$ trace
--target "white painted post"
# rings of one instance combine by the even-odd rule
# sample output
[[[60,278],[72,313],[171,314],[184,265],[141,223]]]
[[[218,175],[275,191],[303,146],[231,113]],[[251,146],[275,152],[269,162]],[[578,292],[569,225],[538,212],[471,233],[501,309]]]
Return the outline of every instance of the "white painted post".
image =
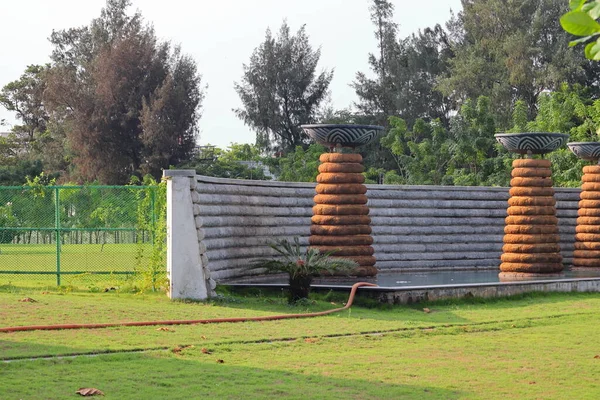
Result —
[[[167,180],[167,272],[169,280],[169,298],[174,299],[191,299],[200,300],[207,299],[212,290],[207,287],[207,279],[202,263],[194,217],[191,191],[192,189],[191,182],[195,177],[195,170],[164,170],[164,176]]]

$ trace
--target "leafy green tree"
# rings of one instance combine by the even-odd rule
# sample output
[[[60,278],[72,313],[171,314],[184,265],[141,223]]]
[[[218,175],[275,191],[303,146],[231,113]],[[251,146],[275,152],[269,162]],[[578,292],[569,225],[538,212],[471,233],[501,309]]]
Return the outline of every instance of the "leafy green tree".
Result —
[[[12,227],[10,228],[18,227],[18,221],[14,214],[12,205],[11,201],[3,205],[0,205],[0,227]],[[14,237],[18,236],[18,231],[11,230],[5,229],[0,229],[0,243],[11,243]]]
[[[494,177],[490,183],[495,184],[508,184],[509,174],[504,162],[496,158],[505,157],[508,153],[496,141],[494,137],[496,130],[496,122],[490,99],[481,95],[476,102],[468,100],[464,103],[458,115],[451,120],[449,135],[453,143],[451,149],[452,160],[449,166],[448,174],[452,176],[455,185],[483,185],[488,184],[490,177]],[[500,176],[507,176],[503,181]]]
[[[576,157],[570,150],[564,148],[551,152],[548,156],[552,163],[552,177],[554,186],[559,187],[580,187],[581,185],[582,167],[589,164],[589,163]]]
[[[494,138],[495,122],[488,98],[480,97],[477,102],[467,101],[456,116],[452,118],[448,131],[439,120],[428,122],[418,118],[410,129],[403,119],[390,117],[390,132],[380,140],[382,145],[389,150],[396,160],[396,176],[386,174],[389,183],[452,185],[508,185],[511,156],[497,144]]]
[[[0,166],[12,166],[18,161],[20,145],[14,134],[10,134],[6,137],[0,135]]]
[[[43,170],[50,175],[67,175],[70,162],[70,153],[65,131],[66,123],[52,118],[45,106],[44,99],[44,93],[47,88],[47,76],[51,66],[29,65],[19,80],[11,82],[4,86],[0,94],[0,104],[8,110],[15,112],[15,117],[23,123],[12,126],[10,137],[0,138],[0,165],[14,172],[21,177],[12,179],[15,184],[24,184],[26,175],[35,176],[43,171],[18,173],[18,169],[28,169],[27,165],[43,166]]]
[[[226,160],[233,161],[253,161],[258,162],[264,159],[261,155],[259,148],[255,145],[249,144],[245,144],[231,143],[226,152],[224,152],[221,158]]]
[[[563,82],[578,83],[597,87],[599,68],[568,49],[568,36],[555,21],[568,9],[565,0],[463,0],[463,9],[449,24],[452,51],[456,54],[450,61],[450,74],[440,82],[440,89],[459,103],[482,96],[489,97],[497,118],[497,125],[505,129],[511,127],[511,111],[515,102],[520,99],[526,103],[529,119],[535,117],[538,97],[543,92],[556,90]]]
[[[360,112],[369,115],[375,116],[378,124],[386,125],[388,116],[400,116],[411,125],[418,118],[434,120],[439,117],[446,125],[450,109],[450,105],[445,97],[436,88],[437,81],[447,70],[448,60],[452,55],[445,32],[439,25],[402,40],[398,39],[398,26],[393,20],[394,5],[386,0],[373,0],[371,7],[371,20],[375,26],[375,36],[377,40],[378,54],[369,54],[369,66],[376,77],[370,78],[363,72],[357,72],[355,80],[352,84],[359,99],[357,106]]]
[[[577,85],[572,86],[562,85],[560,90],[541,96],[538,103],[539,111],[535,119],[527,124],[528,131],[542,131],[568,133],[571,141],[598,141],[598,129],[600,125],[600,100],[594,100],[590,95],[590,90]],[[564,148],[550,153],[547,157],[552,161],[553,173],[553,181],[555,186],[580,187],[582,167],[588,163],[577,158],[572,152]]]
[[[37,176],[40,176],[43,172],[43,167],[42,162],[38,160],[32,161],[24,159],[19,159],[14,162],[16,163],[6,164],[2,163],[0,167],[0,186],[19,186],[25,184],[28,178],[32,179]],[[56,178],[56,175],[50,175],[50,179]]]
[[[369,167],[363,174],[365,177],[365,183],[370,184],[378,184],[399,185],[403,184],[404,180],[398,174],[395,170],[386,170],[382,168]]]
[[[31,142],[35,139],[36,135],[43,133],[50,118],[43,106],[43,94],[46,87],[45,74],[50,66],[30,65],[19,79],[5,85],[0,92],[0,104],[9,111],[15,112],[15,117],[23,123],[14,126],[12,130],[17,138],[25,142]]]
[[[238,179],[267,180],[271,179],[265,173],[265,168],[267,168],[267,160],[262,157],[258,149],[255,145],[233,143],[225,150],[215,148],[211,158],[206,158],[200,155],[195,156],[191,161],[181,164],[181,168],[194,168],[199,175]]]
[[[440,25],[436,25],[432,28],[428,28],[412,35],[404,41],[407,61],[405,69],[396,74],[405,74],[409,77],[406,90],[402,93],[396,94],[400,100],[396,101],[401,104],[400,114],[406,116],[411,121],[417,118],[433,120],[440,119],[444,126],[448,125],[451,112],[454,106],[450,98],[444,95],[437,87],[440,78],[447,74],[450,60],[455,56],[450,46],[447,33]]]
[[[68,121],[51,118],[47,123],[45,131],[38,134],[32,144],[29,158],[35,160],[39,160],[43,166],[43,170],[49,175],[60,177],[61,181],[66,182],[71,181],[71,174],[74,168],[73,161],[73,154],[67,134],[70,125]]]
[[[447,184],[448,182],[444,177],[450,161],[450,142],[446,131],[439,120],[430,123],[418,118],[410,130],[405,121],[397,117],[390,117],[390,124],[391,128],[388,134],[381,139],[381,143],[393,154],[397,164],[397,172],[396,176],[391,175],[386,178],[396,183],[413,184]]]
[[[266,31],[265,40],[254,50],[249,63],[243,66],[244,72],[241,81],[235,83],[234,87],[242,102],[242,108],[234,109],[235,114],[256,132],[256,144],[262,152],[292,151],[298,145],[307,146],[309,141],[299,125],[314,123],[320,106],[327,96],[328,88],[333,76],[333,70],[317,72],[317,65],[320,58],[320,49],[313,50],[303,25],[295,34],[291,34],[289,26],[284,21],[277,36],[273,37],[270,30]]]
[[[55,200],[54,191],[46,187],[49,185],[53,185],[56,181],[42,172],[38,175],[33,177],[27,177],[22,190],[8,190],[2,191],[2,194],[7,194],[11,197],[10,202],[12,206],[13,215],[16,219],[16,226],[22,228],[27,227],[32,228],[50,228],[55,226]],[[33,233],[35,229],[25,232],[20,230],[19,235],[15,236],[16,241],[22,240],[26,243],[30,242]],[[45,230],[41,234],[43,243],[49,243],[54,236],[53,232]]]
[[[44,106],[43,95],[47,85],[45,77],[50,66],[30,65],[19,79],[5,85],[0,92],[0,105],[6,109],[15,113],[15,117],[22,123],[12,126],[10,137],[0,137],[0,166],[2,176],[13,175],[8,180],[17,185],[24,184],[26,175],[35,176],[43,171],[32,171],[29,166],[43,166],[51,174],[66,169],[66,165],[57,166],[59,160],[64,160],[63,154],[67,152],[64,142],[59,148],[55,147],[48,126],[51,125],[50,116]]]
[[[375,26],[375,35],[377,42],[378,54],[369,53],[369,64],[376,77],[372,79],[362,72],[358,72],[353,86],[360,100],[357,106],[361,112],[370,115],[375,115],[379,120],[384,122],[388,115],[395,114],[396,108],[394,104],[392,92],[394,88],[391,75],[392,67],[392,61],[398,57],[400,50],[397,40],[398,25],[393,20],[394,5],[386,0],[374,0],[369,8],[372,22]]]
[[[326,152],[326,148],[318,144],[311,144],[305,151],[301,146],[297,146],[295,150],[278,159],[278,180],[282,181],[297,182],[316,182],[316,178],[318,174],[319,159],[320,155]]]
[[[572,141],[593,141],[598,140],[598,136],[597,129],[600,125],[600,102],[592,97],[589,90],[578,85],[569,86],[565,84],[560,87],[557,91],[540,96],[538,103],[538,113],[535,119],[527,123],[527,131],[536,131],[557,132],[570,133]]]
[[[513,125],[511,131],[516,133],[521,132],[527,132],[528,115],[527,110],[528,112],[526,103],[522,100],[519,100],[515,103],[512,115]]]

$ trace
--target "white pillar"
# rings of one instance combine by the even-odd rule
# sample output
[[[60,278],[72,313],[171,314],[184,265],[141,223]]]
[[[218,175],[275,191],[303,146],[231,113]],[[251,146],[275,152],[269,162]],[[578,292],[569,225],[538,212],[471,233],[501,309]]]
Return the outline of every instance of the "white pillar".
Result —
[[[202,263],[193,210],[192,193],[193,187],[191,183],[195,176],[195,170],[164,170],[164,176],[167,180],[167,272],[169,280],[169,298],[174,299],[193,299],[200,300],[207,299],[212,289],[207,287],[207,278]]]

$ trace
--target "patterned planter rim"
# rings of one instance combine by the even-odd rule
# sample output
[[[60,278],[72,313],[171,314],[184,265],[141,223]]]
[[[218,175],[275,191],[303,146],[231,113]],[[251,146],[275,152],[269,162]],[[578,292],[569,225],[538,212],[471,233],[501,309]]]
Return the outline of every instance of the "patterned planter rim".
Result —
[[[570,150],[578,157],[584,160],[592,161],[596,161],[596,162],[600,160],[600,142],[568,142],[567,145]]]
[[[497,141],[503,145],[509,151],[521,154],[545,154],[553,151],[564,145],[569,138],[569,134],[542,132],[528,132],[526,133],[500,133],[494,135]]]
[[[343,147],[355,147],[367,144],[374,140],[380,132],[384,130],[384,126],[372,125],[346,124],[309,124],[300,126],[306,133],[309,136],[318,143],[330,147],[342,146]]]

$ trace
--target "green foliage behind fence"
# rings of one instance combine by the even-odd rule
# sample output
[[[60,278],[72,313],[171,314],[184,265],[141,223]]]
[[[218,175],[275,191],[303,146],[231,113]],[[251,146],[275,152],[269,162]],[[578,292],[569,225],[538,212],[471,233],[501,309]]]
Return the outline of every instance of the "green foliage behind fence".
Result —
[[[99,282],[119,276],[123,279],[135,275],[149,278],[146,283],[155,289],[165,280],[164,247],[164,235],[165,193],[163,185],[131,186],[42,186],[34,183],[23,187],[0,187],[0,282],[13,280],[17,276],[30,275],[44,276],[60,285],[82,276]]]

